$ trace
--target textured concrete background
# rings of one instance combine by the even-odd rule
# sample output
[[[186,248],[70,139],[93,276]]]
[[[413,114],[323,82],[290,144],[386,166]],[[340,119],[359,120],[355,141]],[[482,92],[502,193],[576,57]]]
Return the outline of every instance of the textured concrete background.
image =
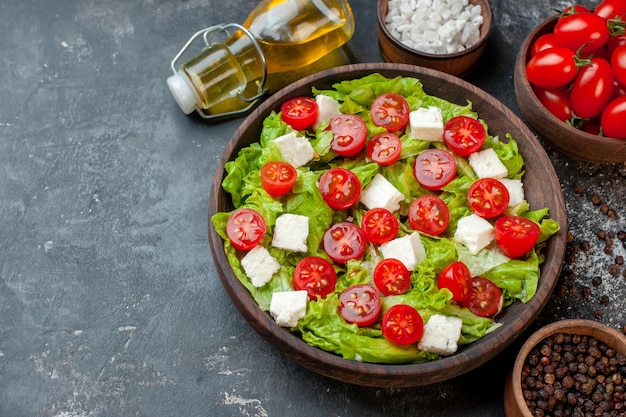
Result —
[[[207,198],[217,160],[241,119],[212,124],[181,114],[165,86],[171,60],[194,31],[219,22],[242,22],[257,2],[250,0],[131,1],[103,0],[0,1],[3,34],[0,38],[0,313],[0,417],[177,416],[400,416],[502,416],[502,384],[519,344],[481,368],[449,382],[412,389],[361,388],[333,381],[304,370],[271,348],[241,318],[222,289],[211,260],[207,240]],[[626,229],[625,166],[579,163],[548,150],[561,179],[567,204],[572,240],[557,292],[534,326],[565,317],[593,318],[621,329],[625,323],[626,278],[618,257],[626,254],[618,232]],[[570,3],[562,1],[492,1],[495,24],[490,43],[476,72],[468,78],[518,113],[512,78],[515,53],[532,26]],[[358,30],[344,52],[354,62],[381,61],[376,44],[375,0],[352,0]],[[616,236],[611,252],[607,247],[612,231]],[[597,237],[601,229],[610,235],[605,240]]]

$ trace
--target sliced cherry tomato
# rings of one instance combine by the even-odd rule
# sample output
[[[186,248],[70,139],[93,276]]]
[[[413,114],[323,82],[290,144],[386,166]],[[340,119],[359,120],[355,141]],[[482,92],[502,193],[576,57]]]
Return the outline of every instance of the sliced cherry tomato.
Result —
[[[408,345],[417,343],[422,337],[424,330],[424,325],[422,317],[416,309],[406,304],[395,304],[386,311],[381,322],[381,329],[384,338],[391,343],[398,345]]]
[[[543,50],[551,48],[559,45],[556,41],[554,33],[548,32],[538,37],[535,41],[531,47],[531,56],[535,55],[539,52]]]
[[[590,64],[579,69],[579,71],[572,84],[570,94],[572,109],[575,115],[584,118],[592,118],[599,115],[611,99],[614,91],[614,78],[611,66],[607,61],[601,58],[593,58]]]
[[[385,243],[393,239],[397,234],[399,228],[399,224],[398,220],[391,211],[381,207],[382,208],[374,208],[367,211],[364,214],[361,221],[361,226],[365,236],[368,241],[375,244],[380,244]]]
[[[331,118],[328,128],[332,130],[333,134],[333,139],[331,143],[331,149],[339,155],[349,157],[356,155],[365,147],[367,131],[366,124],[360,116],[351,114],[341,114]]]
[[[582,47],[582,52],[588,52],[593,51],[605,45],[609,38],[610,34],[606,19],[595,14],[591,13],[577,13],[560,17],[553,30],[555,36],[556,42],[560,45],[573,51],[577,51]]]
[[[347,288],[340,294],[338,310],[340,314],[347,322],[356,324],[360,327],[365,327],[370,326],[377,322],[380,316],[381,310],[381,303],[380,296],[377,290],[370,285],[364,284],[358,284]]]
[[[434,236],[438,236],[445,231],[449,224],[450,218],[450,211],[446,203],[440,197],[433,195],[423,195],[414,200],[410,206],[408,214],[409,223],[412,229]]]
[[[577,72],[577,66],[575,58],[575,52],[567,48],[560,46],[556,46],[551,48],[543,50],[531,57],[526,66],[526,73],[528,81],[533,85],[543,87],[559,87],[564,86],[573,80]]]
[[[475,152],[481,148],[485,141],[486,137],[486,131],[483,125],[476,119],[466,116],[457,116],[450,119],[444,126],[444,141],[455,154],[465,157]]]
[[[606,106],[601,115],[601,125],[603,134],[608,137],[619,139],[626,139],[626,123],[623,121],[626,120],[626,96],[614,99]]]
[[[503,216],[497,220],[494,226],[496,241],[501,251],[507,256],[511,258],[518,258],[529,252],[534,246],[538,239],[540,232],[539,226],[532,220],[519,216]]]
[[[602,0],[596,7],[594,11],[595,14],[606,19],[614,19],[618,18],[624,20],[626,13],[626,2],[623,0]]]
[[[458,260],[450,264],[439,273],[437,283],[440,289],[447,288],[452,294],[452,301],[461,302],[467,301],[471,297],[472,289],[472,276],[467,266]]]
[[[468,190],[468,202],[471,209],[478,215],[484,218],[493,218],[503,213],[508,206],[510,200],[510,196],[507,187],[500,181],[493,178],[481,178],[473,183]]]
[[[377,135],[370,140],[367,145],[367,152],[368,158],[382,166],[386,166],[395,162],[400,158],[402,150],[402,143],[399,137],[393,133],[383,133]]]
[[[379,127],[383,127],[389,132],[396,132],[404,128],[408,122],[410,110],[408,103],[404,97],[399,94],[393,93],[386,93],[377,97],[371,105],[371,114],[373,123]]]
[[[274,197],[278,197],[284,195],[291,190],[297,178],[297,172],[295,168],[288,163],[280,161],[274,161],[266,163],[261,169],[260,172],[262,186],[268,194]]]
[[[353,223],[349,222],[341,222],[333,225],[326,231],[323,237],[323,242],[324,250],[333,261],[343,264],[350,260],[359,259],[363,256],[366,244],[366,239],[362,229]]]
[[[613,52],[611,59],[611,66],[615,78],[621,85],[626,86],[626,45],[624,45],[616,48]]]
[[[230,216],[227,222],[226,228],[226,232],[232,245],[237,249],[242,250],[249,250],[258,245],[265,235],[267,228],[266,223],[262,215],[255,210],[250,208],[241,208],[234,211]]]
[[[406,267],[400,260],[393,258],[385,258],[376,265],[373,275],[374,282],[376,286],[385,296],[402,294],[406,292],[410,289],[411,281],[410,271]]]
[[[424,151],[417,156],[414,165],[414,175],[416,179],[422,186],[428,190],[434,191],[439,190],[452,181],[456,176],[456,162],[454,156],[451,152],[436,148],[432,148]]]
[[[534,93],[547,110],[560,120],[565,121],[571,119],[572,115],[570,96],[566,87],[545,88],[543,87],[533,86]]]
[[[361,185],[360,181],[356,175],[347,169],[338,167],[336,168],[331,168],[322,175],[319,181],[319,188],[323,198],[330,207],[336,210],[344,210],[354,205],[359,199],[361,191]]]
[[[462,303],[462,306],[468,308],[474,315],[481,317],[491,317],[496,315],[502,309],[504,302],[502,291],[494,282],[482,277],[476,277],[472,279],[472,294],[469,300]]]
[[[318,105],[314,99],[307,97],[294,97],[284,102],[281,106],[281,114],[284,121],[294,129],[301,130],[309,128],[316,121],[319,111]]]
[[[324,258],[314,256],[310,256],[301,260],[296,266],[294,270],[293,285],[296,290],[306,290],[311,300],[316,300],[318,296],[323,298],[334,291],[337,281],[337,276],[332,264]]]

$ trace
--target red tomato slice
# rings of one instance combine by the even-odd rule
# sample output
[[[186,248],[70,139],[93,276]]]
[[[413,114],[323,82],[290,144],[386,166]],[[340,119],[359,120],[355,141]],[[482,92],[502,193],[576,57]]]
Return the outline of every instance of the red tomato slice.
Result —
[[[486,131],[483,125],[476,119],[466,116],[456,116],[449,120],[444,127],[444,141],[455,154],[465,157],[480,149],[484,143],[486,138]]]
[[[589,13],[575,13],[559,18],[553,30],[556,42],[560,45],[573,51],[577,51],[582,47],[582,52],[591,52],[605,45],[610,36],[609,28],[606,19],[595,14]]]
[[[576,116],[589,119],[600,115],[602,111],[611,99],[614,91],[614,78],[611,66],[605,59],[599,58],[593,58],[590,64],[579,69],[579,71],[572,84],[570,94],[572,109]]]
[[[358,226],[350,222],[341,222],[331,226],[325,233],[323,237],[323,246],[325,251],[332,260],[338,263],[345,264],[347,261],[361,258],[365,252],[366,240],[364,233]]]
[[[319,188],[325,202],[332,208],[336,210],[343,210],[351,207],[358,201],[361,191],[361,185],[360,181],[356,175],[347,169],[338,167],[336,168],[331,168],[322,175],[319,181]]]
[[[299,130],[306,129],[313,125],[317,118],[319,111],[318,105],[314,99],[307,97],[294,97],[284,102],[281,106],[281,113],[282,119],[294,129]]]
[[[472,278],[472,294],[469,300],[462,303],[462,306],[468,308],[474,315],[481,317],[491,317],[497,314],[502,308],[504,303],[504,299],[500,288],[493,282],[485,278],[479,277]]]
[[[379,292],[373,287],[366,284],[359,284],[349,287],[340,294],[338,310],[340,314],[347,322],[356,324],[360,327],[365,327],[370,326],[377,322],[380,316],[381,308],[381,302]]]
[[[626,139],[626,123],[623,121],[626,120],[626,96],[622,96],[614,99],[607,104],[601,115],[601,123],[603,134],[608,137],[618,139]]]
[[[434,191],[439,190],[452,181],[456,176],[456,162],[452,153],[441,149],[433,148],[424,151],[417,156],[414,166],[414,175],[416,179],[422,186],[428,190]]]
[[[333,139],[331,143],[331,149],[339,155],[349,157],[355,156],[365,147],[367,131],[366,125],[362,118],[357,115],[349,114],[341,114],[331,118],[328,128],[333,132]]]
[[[540,227],[532,220],[519,216],[503,216],[496,221],[494,226],[496,241],[501,251],[507,256],[511,258],[518,258],[529,252],[534,246],[539,237],[540,231]]]
[[[382,333],[384,338],[391,343],[399,345],[408,345],[417,343],[422,337],[424,330],[424,325],[422,317],[416,309],[411,306],[404,304],[396,304],[389,308],[384,315],[381,324]]]
[[[293,283],[295,290],[306,290],[311,300],[316,300],[318,296],[323,298],[334,291],[337,281],[337,276],[332,264],[328,261],[320,257],[312,256],[303,259],[297,264],[294,271]]]
[[[510,198],[509,193],[505,185],[499,180],[492,178],[481,178],[473,183],[468,190],[468,202],[471,209],[478,215],[484,218],[493,218],[503,213],[508,206]]]
[[[267,228],[266,223],[262,215],[255,210],[250,208],[241,208],[234,211],[230,216],[227,222],[226,229],[227,235],[231,243],[236,249],[243,250],[249,250],[258,245],[265,235]]]
[[[361,227],[367,240],[375,244],[380,244],[385,243],[395,238],[399,228],[399,222],[392,212],[384,208],[375,208],[365,212],[361,221]]]
[[[375,285],[385,296],[402,294],[406,292],[410,289],[411,281],[410,271],[406,267],[400,260],[393,258],[386,258],[379,262],[375,267],[373,275]]]
[[[471,297],[472,291],[472,276],[467,266],[458,260],[450,264],[439,273],[437,282],[439,289],[446,288],[452,293],[452,301],[461,302],[467,301]]]
[[[400,138],[396,135],[392,133],[383,133],[377,135],[370,140],[367,145],[367,152],[368,158],[382,166],[386,166],[395,162],[400,158],[402,150],[402,143]]]
[[[410,206],[408,215],[409,223],[412,229],[434,236],[438,236],[445,231],[449,224],[450,218],[450,212],[446,203],[439,197],[432,195],[425,195],[419,197],[412,202]]]
[[[284,195],[291,190],[297,178],[297,172],[295,168],[288,163],[280,161],[274,161],[266,163],[261,169],[260,172],[262,186],[268,194],[274,197],[278,197]]]
[[[372,122],[379,127],[383,127],[389,132],[395,132],[404,128],[408,122],[410,110],[409,105],[404,97],[395,93],[386,93],[377,97],[372,104],[371,109]]]

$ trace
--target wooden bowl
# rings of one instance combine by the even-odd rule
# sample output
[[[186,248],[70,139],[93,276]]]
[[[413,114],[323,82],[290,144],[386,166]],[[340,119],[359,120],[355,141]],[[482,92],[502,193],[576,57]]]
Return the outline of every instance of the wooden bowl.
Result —
[[[527,407],[523,396],[521,380],[522,370],[529,354],[537,344],[547,337],[559,333],[592,336],[604,343],[618,352],[626,355],[626,335],[613,328],[601,323],[592,320],[576,319],[569,319],[555,322],[547,325],[541,328],[531,335],[521,348],[517,356],[512,370],[509,375],[505,384],[504,397],[504,405],[506,417],[534,417]]]
[[[224,151],[214,177],[208,206],[210,247],[220,280],[236,307],[253,328],[277,349],[308,369],[331,378],[358,385],[384,387],[404,387],[425,385],[449,379],[467,372],[485,363],[503,350],[529,326],[545,305],[555,287],[565,253],[566,210],[558,179],[549,158],[528,127],[504,105],[480,89],[458,78],[435,70],[402,64],[370,63],[338,67],[306,77],[278,91],[251,113],[234,134]],[[215,213],[233,210],[231,198],[220,186],[225,175],[224,167],[226,162],[235,158],[241,148],[258,141],[263,121],[272,110],[279,111],[281,103],[292,97],[312,94],[310,88],[327,89],[337,82],[360,78],[373,73],[379,73],[387,77],[405,76],[419,78],[423,84],[425,92],[462,105],[469,99],[481,118],[488,122],[490,132],[504,139],[507,132],[515,138],[526,163],[526,174],[524,181],[526,197],[532,208],[549,207],[551,217],[560,224],[562,230],[548,240],[538,289],[534,297],[527,303],[515,303],[506,309],[498,319],[503,326],[476,342],[462,347],[454,355],[423,364],[383,365],[351,361],[310,346],[298,336],[277,325],[269,314],[262,311],[234,274],[223,251],[223,242],[212,226],[210,219]]]
[[[488,38],[492,28],[492,9],[488,0],[469,0],[469,4],[480,5],[482,9],[483,22],[480,31],[480,37],[478,42],[461,52],[450,54],[435,54],[423,52],[409,47],[402,43],[390,33],[385,22],[388,11],[388,0],[379,0],[377,7],[377,29],[380,53],[386,62],[411,64],[431,68],[461,77],[466,76],[471,71],[486,48]]]
[[[526,76],[525,66],[530,58],[531,49],[533,44],[538,37],[553,30],[558,17],[554,16],[545,20],[532,31],[525,40],[516,58],[514,74],[514,85],[517,102],[524,117],[531,126],[546,143],[559,152],[581,161],[603,163],[617,163],[626,162],[626,140],[614,139],[591,134],[575,128],[558,119],[545,108],[535,94]]]

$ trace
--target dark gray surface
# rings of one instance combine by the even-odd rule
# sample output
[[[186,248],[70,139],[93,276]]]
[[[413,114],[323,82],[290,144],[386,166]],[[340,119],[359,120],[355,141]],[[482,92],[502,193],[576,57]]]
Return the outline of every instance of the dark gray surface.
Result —
[[[213,125],[181,113],[166,89],[170,61],[194,31],[219,22],[242,22],[256,3],[252,0],[158,1],[86,0],[0,1],[2,24],[0,43],[0,234],[0,417],[175,416],[362,416],[483,417],[502,416],[503,382],[520,342],[486,365],[453,381],[411,389],[362,388],[326,379],[297,366],[265,343],[242,319],[222,289],[210,257],[207,238],[207,196],[219,155],[242,118]],[[590,240],[592,249],[568,260],[555,296],[533,327],[562,317],[597,318],[620,329],[624,324],[625,278],[608,274],[606,267],[625,251],[618,240],[612,254],[606,254],[596,230],[626,230],[625,166],[579,163],[548,151],[562,180],[574,243]],[[569,3],[563,1],[492,1],[495,25],[487,51],[469,79],[519,114],[513,91],[513,68],[516,51],[533,25]],[[375,0],[352,0],[358,30],[344,52],[355,62],[381,61],[376,42]],[[589,199],[595,193],[619,214],[616,220],[605,215]]]

